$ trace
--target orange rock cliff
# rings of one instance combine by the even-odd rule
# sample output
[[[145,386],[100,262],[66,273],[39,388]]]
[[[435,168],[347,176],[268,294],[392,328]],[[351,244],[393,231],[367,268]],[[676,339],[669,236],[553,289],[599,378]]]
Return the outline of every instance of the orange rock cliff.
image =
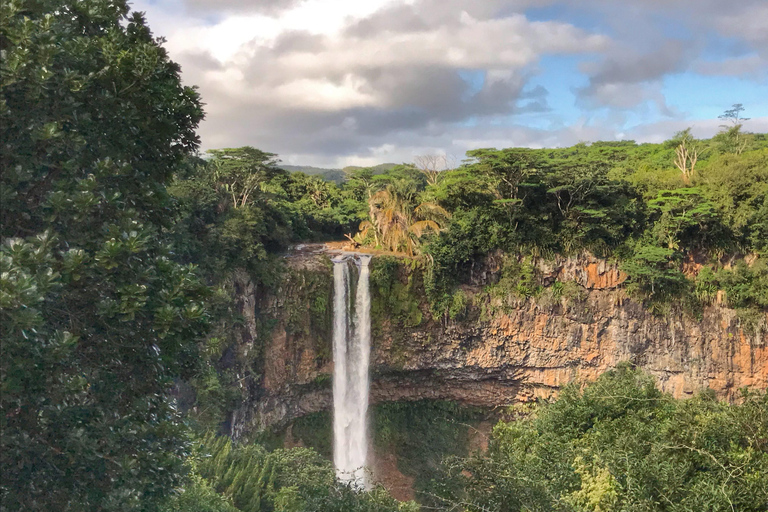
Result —
[[[627,360],[655,377],[661,389],[679,398],[709,387],[723,399],[736,400],[742,387],[768,389],[768,334],[765,329],[748,331],[741,327],[737,312],[717,304],[706,307],[698,319],[682,312],[656,315],[628,296],[622,285],[625,277],[616,266],[590,256],[534,262],[545,283],[572,282],[578,293],[570,297],[517,299],[494,309],[493,299],[482,296],[486,306],[471,305],[461,319],[431,318],[425,299],[418,299],[421,321],[407,327],[386,312],[374,317],[371,365],[371,402],[428,399],[454,400],[469,405],[496,407],[553,396],[565,383],[587,381]],[[250,368],[252,377],[241,379],[249,399],[231,416],[230,433],[236,439],[265,428],[284,426],[297,417],[331,407],[330,376],[333,370],[329,324],[331,301],[330,265],[326,254],[311,252],[288,259],[289,270],[277,293],[260,294],[245,275],[234,279],[244,322],[234,361],[253,361],[246,356],[258,350],[258,368]],[[491,262],[471,277],[475,285],[464,287],[468,297],[481,297],[483,284],[494,280],[496,269]],[[257,317],[272,318],[271,333],[257,328]]]

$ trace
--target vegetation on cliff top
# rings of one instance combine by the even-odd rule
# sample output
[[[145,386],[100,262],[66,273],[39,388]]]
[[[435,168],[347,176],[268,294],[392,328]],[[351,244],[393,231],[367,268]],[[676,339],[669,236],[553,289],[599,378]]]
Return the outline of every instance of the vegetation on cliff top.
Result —
[[[293,241],[347,236],[359,244],[421,259],[428,273],[424,283],[434,314],[448,314],[458,285],[466,283],[472,267],[494,253],[539,257],[588,253],[617,261],[628,276],[627,291],[661,313],[680,303],[693,314],[715,299],[717,290],[724,290],[727,304],[755,317],[768,306],[768,136],[743,132],[738,123],[709,140],[695,140],[687,129],[663,144],[637,144],[631,141],[584,144],[558,149],[481,149],[468,152],[468,159],[458,168],[436,172],[404,164],[376,174],[372,169],[352,169],[341,186],[299,173],[288,174],[279,169],[275,155],[248,148],[212,151],[210,159],[191,162],[192,171],[179,177],[171,189],[184,211],[177,231],[180,254],[222,274],[235,266],[247,267],[255,279],[269,283],[274,277],[275,255]],[[248,182],[252,190],[227,205],[225,197]]]

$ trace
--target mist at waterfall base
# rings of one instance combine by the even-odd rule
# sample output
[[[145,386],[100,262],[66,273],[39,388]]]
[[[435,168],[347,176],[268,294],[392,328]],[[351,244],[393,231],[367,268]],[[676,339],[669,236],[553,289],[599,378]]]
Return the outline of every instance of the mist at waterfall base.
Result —
[[[369,367],[371,336],[370,315],[369,268],[370,255],[338,256],[333,259],[334,267],[334,306],[333,351],[334,366],[333,383],[333,402],[334,406],[333,423],[334,440],[333,447],[334,463],[338,478],[360,488],[369,488],[369,483],[366,469],[368,444],[367,417],[369,398]],[[355,290],[355,300],[352,304],[353,271],[358,269]],[[351,269],[351,262],[357,263],[357,269]]]

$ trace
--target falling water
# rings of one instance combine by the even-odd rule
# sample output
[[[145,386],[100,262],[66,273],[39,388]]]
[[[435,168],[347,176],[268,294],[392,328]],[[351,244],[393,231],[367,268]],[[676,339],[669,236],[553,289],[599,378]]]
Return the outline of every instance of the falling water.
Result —
[[[348,293],[349,283],[349,268],[345,258],[337,258],[333,259],[334,267],[334,312],[333,345],[334,370],[333,379],[334,417],[334,462],[340,474],[343,468],[348,468],[345,455],[347,450],[346,431],[347,416],[344,406],[348,385],[347,370],[348,364],[348,350],[347,343],[349,327],[348,323],[349,309]]]
[[[350,281],[348,258],[344,257],[334,258],[334,320],[333,343],[334,368],[333,385],[334,419],[334,461],[339,478],[361,487],[368,485],[365,469],[367,458],[367,413],[369,397],[370,318],[369,267],[370,255],[359,255],[359,275],[355,297],[354,308],[351,312]]]

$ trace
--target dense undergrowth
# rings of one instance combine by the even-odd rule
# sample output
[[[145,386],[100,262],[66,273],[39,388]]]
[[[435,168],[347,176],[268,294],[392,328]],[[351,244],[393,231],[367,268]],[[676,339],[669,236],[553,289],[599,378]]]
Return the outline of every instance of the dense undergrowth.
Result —
[[[740,405],[725,405],[707,391],[687,400],[676,400],[658,390],[650,378],[626,365],[605,374],[582,390],[574,385],[566,386],[555,403],[531,408],[524,419],[499,423],[494,429],[488,452],[473,457],[446,461],[439,496],[444,510],[493,511],[620,511],[632,510],[675,511],[717,510],[762,511],[768,509],[768,450],[766,433],[768,429],[768,403],[765,393],[746,393]]]
[[[738,405],[720,402],[707,390],[690,399],[676,399],[658,390],[652,378],[626,364],[603,375],[583,389],[574,384],[564,388],[556,401],[515,406],[501,413],[510,419],[498,422],[489,438],[487,451],[470,451],[468,434],[486,414],[449,403],[424,401],[377,405],[372,414],[372,437],[378,454],[394,454],[399,472],[412,479],[417,504],[394,502],[381,487],[369,493],[357,493],[335,481],[329,460],[331,429],[329,413],[318,413],[297,420],[291,428],[291,441],[311,448],[265,449],[260,443],[233,446],[227,437],[202,435],[188,463],[192,473],[187,488],[165,506],[167,512],[288,510],[293,511],[345,510],[393,511],[397,510],[510,511],[617,512],[627,510],[668,511],[768,511],[768,394],[746,391]]]
[[[352,171],[342,186],[279,168],[277,156],[251,147],[216,150],[200,158],[195,130],[204,113],[196,90],[182,86],[178,69],[138,14],[121,1],[14,1],[0,3],[2,61],[0,115],[0,232],[1,380],[0,510],[172,511],[176,512],[414,510],[417,505],[396,503],[381,487],[361,494],[335,480],[329,461],[308,449],[277,450],[267,442],[233,445],[225,435],[230,414],[246,397],[258,394],[265,354],[261,345],[276,320],[238,301],[244,289],[276,294],[286,281],[303,293],[290,295],[288,329],[328,332],[329,283],[300,272],[287,276],[282,254],[293,242],[349,237],[410,256],[407,260],[382,259],[375,267],[373,316],[388,317],[404,330],[425,320],[413,290],[424,288],[433,320],[465,318],[471,298],[460,289],[483,260],[501,252],[508,258],[500,279],[483,293],[579,294],[565,283],[543,286],[526,258],[587,252],[617,261],[629,276],[627,291],[660,313],[683,306],[693,313],[719,296],[739,310],[744,326],[763,333],[768,294],[768,136],[744,132],[738,123],[711,139],[695,141],[687,131],[662,144],[599,142],[560,149],[475,150],[463,166],[437,175],[410,166]],[[582,391],[570,387],[555,404],[540,406],[527,421],[498,425],[489,454],[440,464],[412,436],[431,436],[450,453],[463,458],[457,431],[399,405],[385,406],[380,440],[400,450],[405,472],[415,470],[416,458],[428,459],[429,476],[419,476],[420,500],[448,510],[766,510],[766,394],[753,393],[740,405],[725,405],[706,395],[680,403],[660,393],[641,375],[625,367]],[[675,151],[682,143],[699,148],[698,168],[675,168]],[[245,314],[254,314],[257,332],[244,339]]]

